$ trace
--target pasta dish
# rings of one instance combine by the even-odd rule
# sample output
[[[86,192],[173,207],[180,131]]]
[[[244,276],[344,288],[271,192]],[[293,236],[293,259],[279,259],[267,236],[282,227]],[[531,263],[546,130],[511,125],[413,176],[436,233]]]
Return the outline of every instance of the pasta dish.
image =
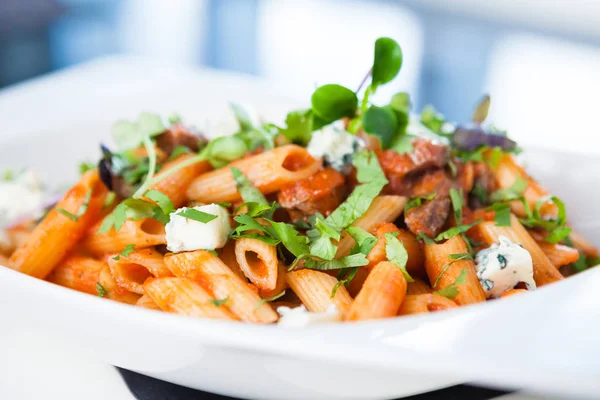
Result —
[[[334,83],[316,87],[308,108],[289,112],[283,125],[262,121],[251,108],[230,104],[240,128],[233,134],[210,139],[177,115],[166,118],[143,111],[135,121],[117,121],[112,128],[112,144],[101,146],[100,161],[80,164],[80,181],[59,197],[50,196],[32,170],[7,171],[0,175],[0,268],[9,268],[42,280],[102,298],[154,310],[192,316],[297,327],[310,324],[378,319],[439,311],[531,292],[600,263],[597,250],[568,224],[565,204],[537,183],[517,161],[520,147],[503,131],[486,121],[491,98],[487,95],[476,105],[471,122],[451,123],[431,105],[416,112],[407,93],[396,93],[387,104],[376,105],[372,100],[379,87],[393,80],[401,71],[403,52],[395,40],[383,37],[375,42],[372,66],[356,91]]]

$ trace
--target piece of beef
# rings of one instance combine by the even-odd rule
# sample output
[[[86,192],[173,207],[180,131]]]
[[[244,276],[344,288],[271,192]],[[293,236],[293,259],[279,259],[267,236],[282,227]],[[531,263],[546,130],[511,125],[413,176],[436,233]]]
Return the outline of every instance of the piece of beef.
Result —
[[[345,179],[341,173],[332,168],[325,168],[312,176],[298,181],[282,188],[277,197],[281,206],[288,209],[301,211],[305,214],[312,214],[319,212],[326,216],[338,207],[344,199],[346,195]]]
[[[437,144],[425,139],[414,139],[413,144],[414,151],[410,153],[400,154],[393,150],[387,150],[378,152],[378,158],[381,166],[389,182],[384,191],[386,193],[401,195],[408,195],[414,183],[413,178],[418,176],[421,172],[433,168],[442,168],[447,164],[448,158],[448,150],[446,146]]]
[[[166,153],[170,155],[175,148],[179,146],[184,146],[195,152],[199,151],[199,145],[208,141],[203,135],[188,127],[187,127],[181,123],[175,123],[166,131],[157,137],[157,146]]]
[[[420,206],[409,209],[405,216],[405,222],[409,230],[416,235],[423,233],[429,237],[432,238],[438,235],[446,222],[449,214],[451,202],[449,197],[436,198],[435,199],[428,201]]]

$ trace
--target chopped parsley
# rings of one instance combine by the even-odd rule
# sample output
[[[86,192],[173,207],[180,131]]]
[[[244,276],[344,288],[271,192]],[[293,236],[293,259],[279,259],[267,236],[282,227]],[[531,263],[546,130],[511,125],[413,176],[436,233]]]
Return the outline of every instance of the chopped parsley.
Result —
[[[505,189],[500,189],[493,192],[490,196],[490,201],[495,202],[505,201],[509,201],[519,199],[527,188],[529,184],[527,180],[520,177],[518,177],[513,184],[509,187]]]
[[[83,201],[78,210],[76,214],[73,214],[66,210],[61,208],[56,208],[57,211],[71,220],[77,222],[79,218],[85,214],[89,206],[90,201],[93,193],[94,188],[92,186],[86,193]]]
[[[189,208],[176,213],[176,215],[185,217],[185,218],[189,219],[203,223],[207,223],[217,218],[217,216],[215,215],[191,208]]]
[[[405,215],[410,209],[421,206],[423,203],[423,201],[426,201],[434,199],[436,195],[436,193],[435,192],[425,196],[421,196],[413,197],[408,201],[405,207],[404,211]]]
[[[82,175],[88,171],[96,168],[97,166],[96,164],[86,161],[84,161],[79,164],[79,171]]]
[[[255,305],[254,311],[258,310],[262,305],[267,303],[272,302],[282,297],[286,294],[286,290],[283,290],[282,292],[277,295],[273,296],[274,297],[260,299],[256,306]]]
[[[101,297],[105,297],[108,293],[108,292],[100,282],[97,282],[96,285],[97,296]]]
[[[490,211],[494,211],[494,218],[496,226],[511,226],[511,209],[509,204],[505,203],[496,203],[491,206],[485,209]]]
[[[222,299],[210,299],[209,302],[210,303],[214,304],[215,306],[219,307],[226,303],[229,299],[229,296],[226,297]]]
[[[466,281],[466,277],[467,271],[464,268],[454,282],[450,285],[440,290],[433,292],[448,298],[452,300],[459,294],[458,285],[464,284]]]
[[[450,254],[449,257],[452,261],[448,262],[442,269],[436,279],[433,285],[434,289],[436,287],[439,281],[451,265],[452,265],[456,262],[463,260],[473,260],[473,258],[470,254],[466,253],[457,253],[455,254]]]
[[[120,260],[121,256],[126,257],[130,255],[131,253],[135,251],[135,245],[133,244],[129,244],[125,246],[125,247],[117,256],[113,257],[113,260]]]
[[[406,264],[408,260],[408,254],[404,246],[400,240],[395,236],[391,233],[386,233],[384,236],[386,241],[385,250],[387,259],[401,270],[407,282],[414,282],[414,280],[406,270]]]
[[[263,194],[255,187],[252,184],[247,178],[239,169],[235,167],[231,167],[230,169],[238,190],[244,202],[253,202],[261,204],[268,205],[267,201]]]

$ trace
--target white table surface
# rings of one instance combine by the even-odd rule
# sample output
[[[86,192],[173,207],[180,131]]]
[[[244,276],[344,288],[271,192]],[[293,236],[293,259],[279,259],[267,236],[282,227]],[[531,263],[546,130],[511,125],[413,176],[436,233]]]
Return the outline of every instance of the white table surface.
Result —
[[[0,359],[0,399],[23,400],[35,399],[88,400],[102,399],[121,400],[129,400],[134,399],[115,368],[84,356],[73,349],[66,343],[60,343],[45,336],[43,332],[23,331],[13,327],[0,325],[0,340],[3,344]],[[101,93],[97,96],[110,95],[109,90],[119,90],[119,81],[141,83],[140,77],[135,75],[135,63],[129,58],[117,58],[94,63],[88,68],[78,67],[73,75],[80,78],[79,83],[86,82],[97,83],[100,76],[92,76],[102,70],[105,78],[109,69],[111,88],[105,80]],[[39,127],[42,122],[29,119],[30,114],[24,107],[25,102],[31,107],[27,92],[33,89],[32,85],[27,84],[20,88],[10,88],[4,93],[16,90],[21,90],[23,104],[19,105],[19,101],[2,102],[3,98],[0,95],[0,104],[12,117],[5,123],[16,128],[26,118],[32,129],[37,129],[36,122]],[[43,99],[43,90],[46,82],[44,78],[36,83],[42,90],[38,106],[44,106],[48,117],[60,118],[62,103],[49,103]],[[541,398],[519,395],[502,396],[503,400],[533,400]],[[8,128],[1,131],[0,135],[9,135],[17,133],[16,129]],[[115,100],[105,105],[112,109],[120,107],[115,97],[111,96]],[[85,118],[81,113],[73,113],[72,118]],[[69,95],[66,87],[62,94],[63,99]],[[78,92],[83,91],[83,87],[69,88]],[[65,78],[62,72],[59,78]],[[123,107],[132,105],[124,103]],[[154,104],[149,104],[151,110]]]

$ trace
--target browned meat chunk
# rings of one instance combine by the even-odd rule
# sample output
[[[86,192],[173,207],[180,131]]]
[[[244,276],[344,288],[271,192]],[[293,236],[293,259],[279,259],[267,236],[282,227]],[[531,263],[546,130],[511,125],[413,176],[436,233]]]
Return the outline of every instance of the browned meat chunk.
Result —
[[[450,200],[447,196],[442,198],[436,198],[420,206],[408,210],[405,217],[405,222],[410,231],[416,235],[423,233],[429,237],[433,238],[439,234],[448,217],[450,209]]]
[[[166,153],[169,154],[178,146],[184,146],[195,152],[199,150],[199,144],[207,142],[207,140],[200,134],[187,127],[180,123],[176,123],[170,127],[171,128],[157,137],[157,146]]]
[[[390,182],[384,192],[401,195],[405,195],[409,193],[414,182],[407,179],[409,175],[415,175],[430,168],[442,168],[447,164],[448,154],[447,147],[442,145],[435,144],[430,141],[423,139],[417,139],[413,141],[414,151],[410,153],[400,154],[393,150],[387,150],[378,152],[378,158],[382,168],[387,178]]]
[[[346,194],[345,181],[344,176],[333,168],[325,168],[309,178],[303,179],[283,188],[278,194],[278,200],[282,207],[289,209],[298,210],[306,214],[313,214],[317,212],[327,216],[340,205]]]

